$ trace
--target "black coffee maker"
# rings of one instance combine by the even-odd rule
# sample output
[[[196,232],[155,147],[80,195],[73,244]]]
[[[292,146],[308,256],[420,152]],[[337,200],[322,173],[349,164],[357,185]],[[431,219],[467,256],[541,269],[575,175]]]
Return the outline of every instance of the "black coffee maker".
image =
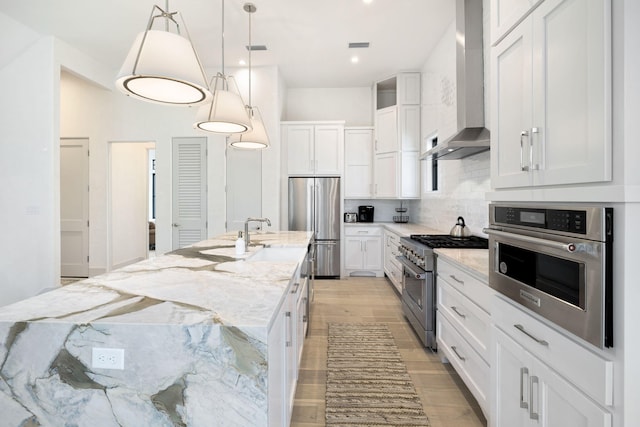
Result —
[[[358,222],[373,222],[374,220],[374,206],[363,205],[358,207]]]

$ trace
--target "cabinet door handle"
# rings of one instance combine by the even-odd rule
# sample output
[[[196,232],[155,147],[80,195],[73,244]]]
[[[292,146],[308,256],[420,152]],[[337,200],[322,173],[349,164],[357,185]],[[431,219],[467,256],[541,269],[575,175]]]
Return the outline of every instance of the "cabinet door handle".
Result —
[[[533,142],[534,142],[533,138],[530,139],[529,150],[529,163],[531,167],[532,170],[536,170],[540,169],[538,164],[534,164]],[[531,129],[531,133],[533,137],[534,133],[535,135],[539,134],[539,128],[535,127]]]
[[[449,275],[450,278],[458,283],[462,285],[464,285],[464,281],[459,279],[454,275]]]
[[[533,335],[529,332],[520,324],[515,324],[514,327],[535,341],[539,344],[544,346],[548,346],[549,344],[547,341],[540,339]]]
[[[286,341],[285,346],[287,347],[291,347],[292,345],[292,328],[291,321],[292,313],[288,310],[285,314],[286,320],[285,318],[286,334]]]
[[[464,362],[466,359],[466,358],[462,356],[458,353],[457,348],[456,346],[452,346],[450,347],[455,354],[460,360]]]
[[[459,316],[464,319],[466,318],[466,315],[460,312],[458,308],[455,306],[451,306],[451,309]]]
[[[530,392],[529,394],[530,398],[529,413],[530,419],[535,420],[539,420],[539,413],[534,411],[534,396],[537,396],[538,393],[534,394],[534,385],[539,392],[539,381],[537,376],[531,376],[530,381]],[[536,400],[539,407],[539,396]]]
[[[524,367],[520,368],[520,408],[527,409],[528,409],[528,404],[524,397],[524,391],[525,383],[524,376],[527,375],[528,377],[528,368]]]
[[[520,163],[521,171],[529,171],[529,166],[524,165],[524,137],[528,137],[529,136],[529,132],[525,130],[522,130],[520,136]]]

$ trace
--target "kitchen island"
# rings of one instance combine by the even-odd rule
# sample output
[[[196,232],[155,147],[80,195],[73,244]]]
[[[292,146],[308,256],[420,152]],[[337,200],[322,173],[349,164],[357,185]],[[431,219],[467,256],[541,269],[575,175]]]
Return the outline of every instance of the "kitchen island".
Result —
[[[284,397],[282,351],[291,343],[280,315],[300,272],[313,233],[306,232],[253,233],[249,253],[235,255],[235,234],[229,234],[79,282],[0,308],[0,405],[3,425],[82,426],[257,426],[280,425],[287,411],[277,407]],[[97,362],[118,367],[119,353],[92,360],[94,349],[123,349],[123,369],[95,368]],[[260,255],[263,246],[289,248],[287,258],[273,259]]]

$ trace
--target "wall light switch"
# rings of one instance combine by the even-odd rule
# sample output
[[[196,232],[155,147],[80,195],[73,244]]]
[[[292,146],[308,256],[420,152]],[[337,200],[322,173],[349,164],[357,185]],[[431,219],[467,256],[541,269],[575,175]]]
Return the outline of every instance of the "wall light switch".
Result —
[[[95,368],[124,370],[124,349],[102,348],[92,348],[92,367]]]

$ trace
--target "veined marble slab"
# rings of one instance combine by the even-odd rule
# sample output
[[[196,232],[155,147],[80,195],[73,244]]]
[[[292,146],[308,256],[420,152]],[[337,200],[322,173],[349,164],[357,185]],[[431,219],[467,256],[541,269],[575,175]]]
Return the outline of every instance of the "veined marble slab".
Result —
[[[230,233],[165,255],[138,263],[0,308],[0,426],[223,426],[267,426],[268,386],[267,338],[270,326],[297,267],[297,262],[248,262],[244,260],[261,248],[253,246],[248,254],[235,256],[235,233]],[[259,245],[300,247],[302,260],[312,234],[305,232],[281,232],[277,233],[252,233],[252,243]],[[116,348],[125,350],[125,370],[92,369],[92,348]]]

